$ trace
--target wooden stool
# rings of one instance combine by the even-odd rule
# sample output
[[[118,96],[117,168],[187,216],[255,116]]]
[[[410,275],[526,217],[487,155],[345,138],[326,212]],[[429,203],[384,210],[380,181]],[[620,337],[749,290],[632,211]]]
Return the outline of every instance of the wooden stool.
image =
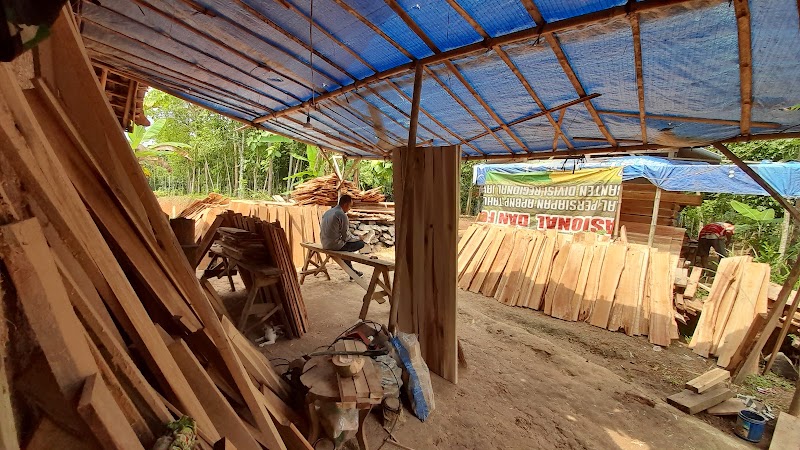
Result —
[[[306,399],[311,425],[307,438],[309,442],[314,442],[319,438],[320,425],[317,404],[324,402],[331,402],[342,408],[356,408],[359,412],[359,424],[356,436],[361,450],[370,450],[364,432],[364,423],[372,407],[381,403],[383,394],[377,367],[371,358],[366,357],[364,368],[359,374],[358,382],[350,381],[350,385],[362,386],[362,391],[354,390],[356,397],[343,399],[340,390],[340,381],[330,356],[317,356],[312,358],[303,366],[302,384],[309,389]],[[367,386],[364,393],[362,384]]]

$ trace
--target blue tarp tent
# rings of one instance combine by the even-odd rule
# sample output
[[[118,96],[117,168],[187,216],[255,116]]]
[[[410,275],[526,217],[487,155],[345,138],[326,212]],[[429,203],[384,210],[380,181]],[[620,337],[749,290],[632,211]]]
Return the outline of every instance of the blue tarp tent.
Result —
[[[645,178],[657,187],[669,191],[769,195],[739,168],[733,165],[713,165],[701,162],[677,161],[664,158],[645,156],[631,156],[598,159],[581,162],[574,160],[553,160],[534,163],[492,164],[479,164],[473,168],[473,183],[480,186],[484,184],[487,171],[494,171],[511,174],[540,171],[551,171],[609,167],[623,167],[623,181],[639,178]],[[789,162],[781,163],[764,161],[750,166],[783,196],[787,198],[800,198],[800,162]]]

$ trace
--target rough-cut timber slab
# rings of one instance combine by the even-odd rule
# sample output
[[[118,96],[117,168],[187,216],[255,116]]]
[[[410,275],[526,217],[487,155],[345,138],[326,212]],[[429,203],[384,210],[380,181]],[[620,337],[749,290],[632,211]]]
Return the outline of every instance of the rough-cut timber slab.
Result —
[[[712,369],[701,375],[687,382],[685,388],[696,393],[703,393],[713,388],[722,383],[724,383],[730,380],[730,373],[726,370],[718,367]]]
[[[732,391],[726,387],[720,386],[702,394],[698,394],[688,390],[684,390],[671,396],[667,397],[667,402],[671,405],[682,411],[692,415],[705,410],[722,402],[734,396]]]

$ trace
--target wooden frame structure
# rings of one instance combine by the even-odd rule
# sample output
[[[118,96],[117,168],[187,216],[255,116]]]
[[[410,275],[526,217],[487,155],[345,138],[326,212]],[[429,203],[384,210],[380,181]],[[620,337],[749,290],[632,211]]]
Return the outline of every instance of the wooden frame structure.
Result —
[[[648,135],[648,119],[739,126],[740,135],[728,139],[759,139],[766,130],[782,127],[777,123],[752,121],[753,87],[750,10],[746,1],[733,1],[738,33],[741,118],[737,120],[702,117],[675,117],[647,112],[646,104],[640,21],[647,13],[677,7],[700,8],[690,0],[644,0],[547,22],[533,0],[520,0],[534,26],[494,37],[481,25],[483,18],[474,16],[456,0],[446,0],[448,7],[481,38],[477,42],[443,50],[407,9],[395,0],[384,0],[385,6],[430,52],[421,58],[363,13],[343,0],[332,1],[344,13],[410,61],[383,70],[307,10],[291,2],[279,2],[300,23],[308,24],[309,33],[322,35],[327,41],[325,51],[297,32],[286,29],[264,10],[241,1],[233,2],[233,10],[218,11],[205,8],[194,0],[179,0],[174,11],[165,11],[149,0],[134,0],[139,8],[197,38],[200,44],[153,29],[146,20],[122,14],[109,4],[89,5],[86,0],[78,12],[81,21],[90,27],[103,27],[95,17],[101,12],[136,24],[136,28],[153,30],[176,46],[255,82],[247,83],[209,70],[205,65],[179,57],[180,63],[227,82],[216,86],[186,73],[179,76],[156,61],[171,56],[126,31],[113,31],[123,40],[132,40],[160,57],[134,55],[108,43],[93,41],[89,52],[100,65],[203,105],[219,105],[234,119],[334,151],[388,160],[391,148],[404,144],[404,137],[384,126],[403,127],[414,114],[386,97],[395,95],[414,104],[397,80],[422,67],[422,73],[440,87],[451,101],[485,131],[471,137],[446,126],[433,112],[420,107],[424,122],[419,125],[421,132],[448,145],[464,145],[464,158],[476,160],[552,158],[562,155],[621,152],[644,152],[676,147]],[[633,60],[638,107],[637,112],[601,110],[593,100],[603,92],[588,93],[558,35],[619,19],[628,19],[633,43]],[[458,62],[478,55],[500,59],[540,111],[528,116],[505,120],[466,75]],[[577,97],[558,106],[547,105],[508,53],[511,46],[528,41],[534,45],[543,39]],[[265,59],[217,36],[184,11],[235,30],[245,36],[261,40],[263,31],[246,28],[236,17],[244,17],[278,37],[265,44],[269,50],[288,58],[304,70]],[[582,105],[601,136],[599,146],[575,149],[580,139],[570,136],[563,117],[575,105]],[[543,116],[552,129],[552,151],[531,151],[516,125]],[[639,118],[640,137],[614,137],[604,116]],[[487,154],[474,142],[488,135],[505,152]],[[342,51],[350,60],[372,72],[367,77],[330,52],[331,47]],[[228,54],[265,72],[258,76],[232,63]],[[351,99],[370,110],[369,116],[359,113],[350,104]],[[295,88],[309,89],[309,97],[292,93]],[[287,50],[296,47],[311,56],[311,61],[296,52]],[[359,131],[363,126],[375,130],[375,137]],[[306,71],[319,74],[313,86]],[[310,127],[305,127],[305,115],[313,120]],[[231,83],[238,88],[224,87]]]

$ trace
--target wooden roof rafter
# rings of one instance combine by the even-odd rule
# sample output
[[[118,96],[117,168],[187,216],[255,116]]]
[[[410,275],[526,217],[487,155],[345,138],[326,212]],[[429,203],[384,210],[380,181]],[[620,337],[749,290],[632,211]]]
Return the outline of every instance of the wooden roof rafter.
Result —
[[[303,89],[308,89],[309,84],[306,79],[298,81],[286,73],[268,65],[264,62],[258,60],[247,54],[232,47],[209,33],[199,30],[169,14],[153,6],[145,0],[131,0],[138,6],[153,12],[167,21],[180,27],[201,39],[209,42],[229,53],[245,60],[257,67],[268,72],[272,72],[277,76],[290,82]],[[209,56],[222,64],[227,65],[240,72],[252,77],[257,81],[266,85],[273,89],[298,101],[302,101],[299,97],[265,80],[253,77],[249,72],[218,58],[214,56]],[[207,52],[194,45],[175,38],[170,35],[163,33],[159,33],[163,36],[173,41],[179,45],[190,49],[195,52],[208,56]],[[147,25],[140,22],[133,18],[121,14],[115,11],[115,13],[133,22],[149,28]],[[93,3],[90,3],[95,6],[100,6]]]
[[[126,56],[125,58],[119,58],[139,67],[143,67],[142,65],[131,61],[131,57],[141,60],[157,68],[175,73],[179,77],[192,80],[198,83],[213,87],[210,83],[198,79],[188,74],[184,74],[173,68],[168,67],[151,60],[146,60],[140,56],[118,48],[104,42],[97,41],[92,38],[84,36],[83,39],[113,49],[115,56],[119,55]],[[249,91],[257,95],[269,98],[277,102],[286,105],[283,102],[246,84],[215,73],[201,66],[196,66],[198,72],[203,72],[215,76],[237,86],[242,89]],[[162,53],[184,64],[194,65],[191,61],[185,60],[177,56],[168,53],[119,32],[109,29],[109,31],[124,38],[128,38],[140,43],[143,47],[155,53]],[[260,110],[273,111],[266,107],[262,104],[221,87],[217,86],[216,88],[236,97]],[[84,22],[92,23],[90,19],[84,18]],[[96,25],[104,28],[102,25]]]
[[[660,120],[682,122],[689,122],[739,126],[741,122],[737,120],[720,119],[696,117],[666,115],[646,113],[646,118],[653,120]],[[624,117],[639,117],[639,113],[621,111],[605,110],[597,110],[600,115],[610,115]],[[751,122],[751,127],[771,129],[778,129],[784,127],[781,124],[772,122]]]
[[[251,29],[221,13],[210,10],[198,4],[192,0],[175,0],[178,2],[199,12],[197,13],[220,19],[225,22],[226,25],[236,29],[269,46],[277,52],[281,53],[303,65],[311,72],[317,73],[333,82],[338,83],[335,76],[318,67],[315,67],[287,51],[265,41],[263,37],[256,33]],[[317,94],[324,92],[314,85],[313,87],[310,79],[288,69],[283,69],[294,74],[289,79],[295,82]],[[145,0],[135,0],[133,1],[140,2]]]
[[[629,18],[631,26],[633,40],[634,60],[636,79],[639,110],[639,116],[641,132],[641,140],[643,144],[648,144],[646,117],[646,109],[644,87],[641,37],[639,15],[638,13],[632,13]]]
[[[170,86],[174,89],[182,89],[193,95],[206,100],[213,104],[217,104],[225,106],[225,108],[238,112],[246,116],[250,116],[255,112],[245,109],[240,105],[229,103],[230,100],[235,100],[242,103],[247,103],[247,99],[242,99],[231,92],[208,85],[207,89],[227,99],[227,101],[210,97],[206,94],[196,89],[192,82],[188,82],[179,78],[177,80],[187,84],[176,83],[176,78],[168,76],[150,68],[141,67],[115,56],[103,54],[95,54],[90,49],[88,53],[92,56],[92,62],[96,65],[113,70],[127,77],[135,78],[130,72],[120,68],[120,66],[128,65],[134,67],[143,74],[147,74],[147,78],[136,77],[137,80],[154,86],[157,84]],[[106,62],[109,61],[118,61],[117,65]],[[122,64],[118,64],[121,60]]]
[[[631,13],[658,10],[671,6],[690,2],[695,0],[642,0],[631,4],[621,5],[594,12],[576,16],[570,18],[542,24],[535,28],[524,29],[448,50],[422,58],[419,61],[426,66],[479,53],[485,52],[495,46],[502,46],[514,43],[526,41],[555,33],[584,27],[597,23],[606,22],[616,18],[625,17]],[[338,96],[346,92],[359,88],[393,77],[409,73],[414,70],[415,62],[413,61],[374,74],[352,83],[319,95],[315,100],[319,101],[326,98]],[[256,118],[253,122],[258,123],[270,118],[288,114],[307,107],[307,101],[283,110]],[[341,0],[332,0],[344,8],[358,14],[358,12]],[[385,35],[378,27],[364,18],[365,23],[378,33]],[[404,54],[413,59],[412,55],[403,49]]]
[[[542,112],[548,110],[528,81],[522,74],[518,67],[510,59],[503,49],[499,45],[492,48],[517,78],[537,105]],[[469,23],[478,34],[484,39],[488,39],[491,37],[476,20],[455,0],[447,0],[447,2],[463,19]],[[574,147],[560,125],[548,111],[545,115],[553,128],[556,142],[560,138],[564,141],[567,147],[571,149]]]
[[[200,104],[188,96],[183,92],[194,92],[191,94],[199,98],[202,98],[212,103],[220,101],[205,96],[201,93],[192,90],[191,86],[187,87],[178,85],[172,85],[169,80],[165,80],[154,82],[150,80],[145,80],[120,68],[98,63],[95,60],[94,64],[107,70],[152,86],[199,107],[206,107],[206,105]],[[261,126],[257,125],[256,126],[291,139],[310,145],[319,145],[313,142],[313,138],[283,124],[271,122]],[[253,126],[252,122],[246,119],[220,112],[220,114],[233,120],[248,125]],[[357,156],[339,145],[332,145],[330,148],[346,155]],[[366,149],[363,150],[366,152],[381,157],[386,157],[383,153]],[[286,131],[281,132],[266,128],[268,124]],[[226,108],[235,110],[232,106],[225,105]]]
[[[544,37],[562,67],[563,71],[580,97],[585,97],[586,93],[584,88],[568,59],[563,51],[559,40],[555,33],[546,33]],[[601,133],[607,140],[611,146],[616,146],[617,142],[607,128],[598,114],[592,102],[588,100],[585,104],[587,110],[592,119],[597,125]],[[539,27],[544,27],[546,23],[538,9],[532,0],[521,0],[524,6],[535,23]]]
[[[529,153],[531,152],[514,131],[510,129],[507,125],[497,114],[494,110],[482,97],[474,88],[452,61],[448,60],[443,61],[445,66],[459,81],[497,124],[504,131],[511,137],[520,148]],[[395,0],[383,0],[422,41],[436,54],[440,54],[441,51],[428,35],[421,28]],[[509,153],[514,153],[510,148]]]
[[[741,102],[741,116],[740,131],[741,135],[749,135],[751,132],[751,122],[753,95],[752,86],[752,75],[751,34],[750,13],[748,0],[733,0],[734,7],[737,23],[738,46],[739,56],[740,92]]]
[[[285,0],[276,0],[283,6],[290,10],[308,22],[316,29],[366,67],[377,73],[376,68],[355,51],[324,27],[294,5],[291,1]],[[460,141],[460,137],[423,108],[421,106],[419,111],[455,139]],[[411,97],[406,94],[396,83],[391,80],[387,79],[386,83],[407,101],[411,104]],[[381,95],[377,94],[373,87],[369,86],[365,88],[392,106],[404,115],[410,118],[410,114],[396,107],[393,103],[389,102]],[[436,137],[441,139],[451,145],[457,141],[451,141],[443,137],[424,125],[420,124],[419,126]],[[350,14],[363,23],[367,19],[348,6]],[[393,45],[397,43],[392,40],[378,27],[374,27],[373,31],[378,30],[383,37]],[[407,57],[412,58],[413,56],[400,46],[395,46]],[[479,149],[471,143],[467,145],[478,153],[484,153]],[[341,6],[347,4],[336,2]]]
[[[508,123],[508,126],[515,126],[542,116],[563,110],[567,108],[587,101],[600,96],[598,93],[593,93],[581,98],[575,99],[552,108],[519,118]],[[497,131],[501,128],[498,127],[465,139],[461,143],[473,141],[487,135],[493,131]],[[559,119],[563,119],[563,113]],[[557,127],[561,125],[557,123]]]
[[[452,98],[486,131],[486,135],[490,135],[496,139],[509,153],[514,154],[513,150],[484,122],[479,116],[467,106],[435,72],[430,68],[426,66],[423,71],[441,86],[448,94]]]

